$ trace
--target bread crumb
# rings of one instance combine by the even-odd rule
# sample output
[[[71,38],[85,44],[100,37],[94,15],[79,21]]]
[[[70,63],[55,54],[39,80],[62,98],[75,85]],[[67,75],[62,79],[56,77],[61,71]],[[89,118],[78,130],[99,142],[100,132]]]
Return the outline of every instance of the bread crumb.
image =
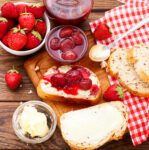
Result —
[[[100,64],[102,69],[106,68],[107,66],[107,65],[106,61],[102,61],[101,64]]]
[[[32,94],[33,93],[31,89],[28,93],[28,94]]]
[[[36,66],[35,69],[36,72],[39,71],[39,66]]]

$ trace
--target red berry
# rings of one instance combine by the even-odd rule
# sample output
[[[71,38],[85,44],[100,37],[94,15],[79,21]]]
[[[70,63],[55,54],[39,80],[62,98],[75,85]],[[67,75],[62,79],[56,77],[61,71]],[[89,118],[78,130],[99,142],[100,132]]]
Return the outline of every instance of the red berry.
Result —
[[[34,13],[35,18],[42,18],[44,14],[45,10],[45,6],[42,5],[44,4],[38,3],[36,4],[32,4],[32,5],[28,7],[29,13],[30,11],[33,15]]]
[[[72,35],[72,39],[73,38],[75,44],[78,45],[82,45],[83,44],[83,40],[81,36],[79,31],[75,31]]]
[[[33,28],[35,24],[35,18],[33,14],[31,13],[25,13],[21,14],[19,18],[19,22],[20,26],[28,31],[31,31]]]
[[[109,101],[122,100],[124,96],[124,92],[123,88],[119,85],[113,84],[115,85],[110,86],[105,92],[103,96],[105,99]]]
[[[53,87],[59,88],[63,88],[65,85],[66,84],[65,75],[61,73],[56,73],[58,74],[54,74],[51,78],[51,83]]]
[[[76,53],[70,50],[67,51],[63,53],[62,54],[62,58],[65,60],[75,60],[77,57]]]
[[[44,37],[46,33],[47,27],[45,22],[41,19],[36,19],[35,24],[35,30],[39,32],[42,37]]]
[[[2,13],[2,16],[7,18],[14,19],[18,18],[18,15],[16,7],[13,3],[9,2],[8,2],[4,4],[1,9]]]
[[[105,24],[103,23],[99,23],[99,24],[96,28],[94,34],[94,38],[98,40],[104,40],[112,36],[112,32],[111,34],[109,27]]]
[[[12,29],[15,25],[15,21],[11,19],[7,19],[8,21],[8,29]]]
[[[40,45],[40,44],[42,40],[42,38],[40,34],[39,33],[39,32],[33,30],[27,34],[27,42],[25,46],[26,49],[32,49]]]
[[[19,16],[20,15],[23,13],[28,12],[28,5],[24,4],[20,4],[16,5],[16,8]]]
[[[7,84],[10,89],[14,90],[18,87],[20,83],[22,78],[21,75],[17,70],[13,69],[11,70],[9,70],[5,75],[5,80]]]
[[[89,78],[91,74],[90,73],[89,71],[81,67],[76,66],[72,68],[75,70],[77,70],[81,72],[84,79],[85,78]]]
[[[92,80],[88,78],[89,79],[82,79],[79,84],[80,85],[80,89],[85,90],[89,90],[92,86]]]
[[[8,36],[8,45],[11,49],[16,50],[21,50],[25,45],[27,41],[27,37],[24,30],[23,29],[13,28],[10,32]]]
[[[56,37],[54,38],[50,41],[50,48],[53,50],[58,50],[59,48],[59,42],[60,42],[59,38]]]
[[[78,88],[79,88],[77,84],[72,84],[74,85],[65,86],[64,89],[63,89],[66,94],[77,95],[78,95]]]
[[[0,17],[0,39],[3,37],[8,30],[8,20],[6,18]]]
[[[6,45],[7,47],[8,45],[8,38],[10,31],[2,38],[2,43]]]
[[[67,38],[67,39],[62,40],[60,44],[60,50],[65,51],[73,49],[75,45],[73,41],[71,39]]]
[[[72,32],[73,34],[73,29],[70,27],[64,27],[64,28],[60,30],[59,36],[62,38],[68,37],[71,36]]]
[[[67,82],[68,85],[76,83],[79,83],[81,81],[82,77],[82,75],[80,71],[76,70],[71,70],[67,72],[65,76],[65,78]]]

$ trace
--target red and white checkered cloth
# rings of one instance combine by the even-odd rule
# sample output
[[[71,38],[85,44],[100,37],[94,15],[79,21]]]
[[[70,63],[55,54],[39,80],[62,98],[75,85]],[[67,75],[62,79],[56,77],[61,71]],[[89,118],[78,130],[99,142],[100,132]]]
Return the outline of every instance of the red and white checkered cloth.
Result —
[[[97,20],[89,23],[92,33],[95,29],[99,22],[103,22],[107,24],[111,27],[111,30],[113,34],[113,36],[107,40],[97,41],[97,43],[106,44],[108,44],[112,42],[118,37],[144,18],[149,15],[149,0],[118,0],[126,4],[115,8],[107,12],[106,12],[104,17]],[[144,98],[136,97],[132,95],[128,92],[125,92],[124,102],[128,107],[129,120],[128,121],[128,126],[133,143],[135,145],[141,144],[144,140],[145,142],[149,136],[149,98]],[[116,46],[125,48],[129,48],[136,44],[143,43],[147,45],[149,45],[149,24],[146,24],[126,37],[119,41],[117,45]],[[115,79],[115,78],[108,75],[109,80],[111,84],[114,84],[119,82]]]

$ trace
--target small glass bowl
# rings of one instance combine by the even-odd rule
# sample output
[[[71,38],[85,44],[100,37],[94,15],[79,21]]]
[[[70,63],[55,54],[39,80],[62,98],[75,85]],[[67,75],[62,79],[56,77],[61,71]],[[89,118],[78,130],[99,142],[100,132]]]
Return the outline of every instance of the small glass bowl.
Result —
[[[82,30],[79,28],[75,26],[69,25],[61,25],[59,26],[58,26],[54,28],[51,30],[50,31],[47,36],[45,44],[46,49],[48,53],[51,57],[52,58],[56,61],[64,64],[69,64],[77,62],[81,59],[83,58],[83,57],[86,53],[88,49],[88,40],[86,35],[83,30]],[[80,47],[83,49],[79,51],[81,52],[77,52],[77,58],[74,60],[65,60],[61,58],[56,57],[54,54],[55,53],[61,53],[60,50],[52,50],[49,45],[51,39],[55,37],[57,37],[61,39],[62,41],[63,39],[62,37],[62,40],[59,36],[59,33],[62,28],[66,28],[64,27],[70,27],[74,30],[79,31],[82,36],[84,43],[82,44],[83,46],[76,46],[73,51],[76,52],[75,49],[80,49]],[[60,56],[59,54],[58,56]]]
[[[57,119],[55,113],[51,107],[47,104],[43,102],[37,101],[31,101],[24,103],[17,108],[13,115],[12,120],[13,130],[14,128],[15,133],[18,137],[19,138],[23,141],[27,143],[36,144],[44,142],[50,138],[53,134],[56,128],[57,123]],[[37,111],[41,112],[45,114],[47,118],[47,122],[49,129],[49,131],[47,135],[41,138],[39,137],[34,138],[30,138],[23,134],[21,130],[21,128],[19,122],[19,117],[23,110],[25,106],[34,106],[37,110]]]

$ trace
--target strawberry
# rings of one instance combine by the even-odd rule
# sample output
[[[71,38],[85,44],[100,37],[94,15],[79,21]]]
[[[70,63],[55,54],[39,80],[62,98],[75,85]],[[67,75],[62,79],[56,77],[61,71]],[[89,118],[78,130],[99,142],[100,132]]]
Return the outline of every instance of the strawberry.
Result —
[[[104,40],[112,36],[112,34],[109,27],[107,27],[109,26],[103,23],[99,23],[99,24],[96,28],[94,34],[93,34],[95,39],[100,40]]]
[[[110,86],[106,91],[103,96],[103,97],[109,101],[111,101],[122,100],[124,96],[124,91],[122,87],[119,85],[115,84],[111,86]]]
[[[13,3],[9,2],[8,2],[4,4],[1,9],[2,13],[2,16],[7,18],[14,19],[18,18],[18,15],[16,7]]]
[[[46,23],[41,19],[36,19],[35,24],[35,30],[39,32],[42,37],[44,37],[46,33],[47,27],[46,28]]]
[[[36,47],[41,43],[42,39],[41,34],[40,36],[39,32],[33,30],[33,31],[28,33],[27,36],[27,42],[25,48],[28,49],[32,49]]]
[[[8,30],[8,20],[6,18],[0,17],[0,40]]]
[[[44,14],[45,10],[45,6],[43,4],[39,3],[35,4],[32,4],[32,5],[28,7],[29,12],[33,13],[36,19],[37,18],[42,18]]]
[[[27,35],[25,33],[24,29],[16,28],[17,27],[13,28],[10,32],[8,36],[8,45],[11,49],[16,50],[21,50],[25,45],[27,41]]]
[[[16,5],[16,8],[19,16],[20,15],[23,13],[28,12],[28,5],[24,4],[20,4]]]
[[[8,71],[5,75],[5,80],[7,84],[10,89],[15,90],[19,85],[21,81],[22,77],[20,73],[18,73],[20,72],[15,69],[12,69]]]
[[[8,38],[10,31],[2,38],[2,43],[6,45],[7,47],[8,45]]]
[[[8,29],[12,29],[14,27],[15,23],[15,21],[11,19],[7,19],[8,21]]]
[[[28,32],[32,30],[35,24],[35,18],[33,14],[31,13],[22,13],[19,18],[19,23],[23,29],[24,28],[27,29]]]

